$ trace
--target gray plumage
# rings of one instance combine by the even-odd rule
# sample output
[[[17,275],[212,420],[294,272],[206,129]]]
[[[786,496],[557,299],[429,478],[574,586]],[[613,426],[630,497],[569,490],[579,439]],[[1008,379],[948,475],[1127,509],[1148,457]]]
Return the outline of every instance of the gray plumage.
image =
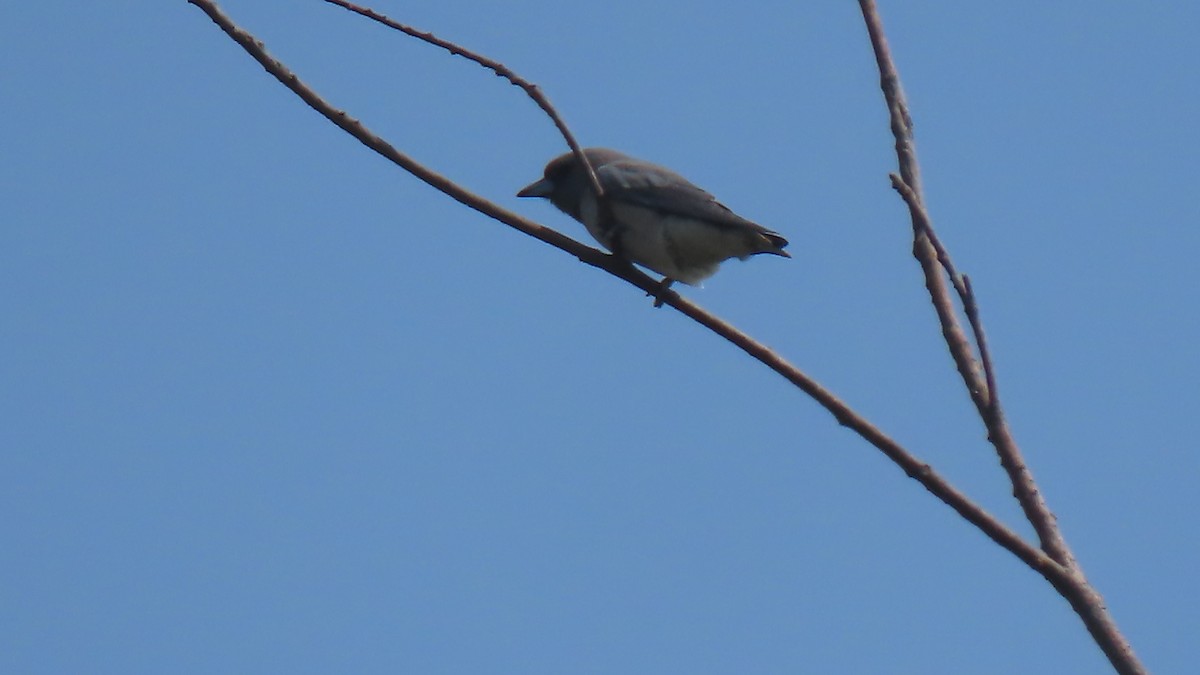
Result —
[[[735,214],[710,194],[669,169],[604,148],[584,149],[611,208],[611,222],[600,222],[596,199],[585,169],[570,152],[557,157],[545,166],[544,177],[517,192],[518,197],[544,197],[565,213],[585,225],[589,233],[605,247],[672,280],[694,285],[716,272],[721,262],[734,257],[744,259],[762,253],[791,257],[784,249],[789,243],[782,236]]]

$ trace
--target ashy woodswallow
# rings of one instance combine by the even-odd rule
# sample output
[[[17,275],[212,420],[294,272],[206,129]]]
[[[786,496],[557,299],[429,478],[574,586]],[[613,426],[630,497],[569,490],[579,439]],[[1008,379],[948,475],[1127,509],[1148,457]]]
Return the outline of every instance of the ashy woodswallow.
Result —
[[[517,197],[544,197],[559,209],[581,223],[598,242],[611,251],[664,276],[664,285],[674,281],[695,285],[715,273],[722,262],[734,256],[743,260],[762,253],[791,257],[784,249],[789,242],[780,235],[733,213],[710,194],[669,169],[606,148],[589,148],[584,151],[596,174],[610,208],[609,222],[601,222],[597,201],[585,169],[570,152],[555,158],[545,167],[544,177],[519,191]]]

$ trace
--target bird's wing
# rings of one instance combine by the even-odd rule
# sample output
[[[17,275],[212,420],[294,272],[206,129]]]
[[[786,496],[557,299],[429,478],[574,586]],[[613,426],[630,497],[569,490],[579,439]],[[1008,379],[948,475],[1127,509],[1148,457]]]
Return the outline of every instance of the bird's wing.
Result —
[[[637,205],[665,214],[699,219],[721,226],[752,230],[765,233],[770,230],[737,215],[718,201],[709,193],[693,184],[678,174],[662,167],[637,160],[626,160],[607,163],[596,170],[598,179],[610,199]]]

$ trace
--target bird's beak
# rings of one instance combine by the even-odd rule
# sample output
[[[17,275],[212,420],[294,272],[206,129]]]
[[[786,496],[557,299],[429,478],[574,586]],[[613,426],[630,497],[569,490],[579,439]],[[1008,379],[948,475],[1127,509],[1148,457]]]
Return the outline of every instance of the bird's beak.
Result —
[[[516,196],[521,197],[549,197],[555,187],[548,179],[543,178],[525,187],[518,192]]]

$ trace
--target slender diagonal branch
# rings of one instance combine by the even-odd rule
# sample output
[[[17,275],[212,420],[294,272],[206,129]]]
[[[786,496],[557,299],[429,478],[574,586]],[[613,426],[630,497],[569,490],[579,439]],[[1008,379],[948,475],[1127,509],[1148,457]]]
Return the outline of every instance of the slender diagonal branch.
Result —
[[[859,0],[860,6],[876,58],[895,142],[900,174],[891,176],[893,184],[909,208],[914,230],[914,253],[926,277],[926,284],[948,347],[988,433],[991,442],[1012,485],[1014,495],[1039,537],[1042,549],[1066,571],[1065,577],[1047,578],[1078,614],[1117,672],[1133,674],[1146,672],[1104,605],[1103,599],[1087,580],[1072,553],[1022,456],[1005,418],[995,385],[995,371],[979,312],[977,300],[967,278],[954,270],[949,254],[936,238],[922,197],[912,121],[874,0]],[[953,306],[953,301],[942,278],[942,270],[948,274],[962,302],[975,336],[983,366],[981,373]]]
[[[893,176],[893,185],[908,205],[914,228],[914,255],[922,267],[931,301],[937,314],[949,350],[966,387],[988,432],[988,437],[1008,474],[1015,498],[1038,535],[1041,548],[1058,562],[1070,568],[1075,562],[1054,517],[1041,495],[1006,423],[999,404],[987,390],[987,382],[960,320],[939,268],[939,257],[932,243],[933,227],[919,190],[911,181],[920,181],[912,122],[900,84],[899,76],[883,33],[882,23],[873,0],[859,0],[881,73],[881,88],[888,105],[891,127],[895,136],[900,175],[898,180]],[[963,285],[959,292],[965,303],[969,297],[960,275],[957,282]],[[949,261],[949,253],[942,256]]]
[[[972,346],[961,325],[952,299],[947,290],[936,252],[928,235],[933,228],[917,193],[899,176],[891,174],[892,184],[909,208],[914,232],[913,254],[920,263],[924,274],[927,288],[951,355],[973,401],[980,412],[991,408],[990,394],[985,379],[981,373],[979,362],[975,359]]]
[[[918,204],[924,200],[916,154],[912,120],[897,70],[891,57],[890,48],[883,29],[882,22],[873,2],[859,2],[862,11],[880,75],[880,86],[884,93],[889,112],[889,118],[899,162],[900,173],[903,183],[909,186]]]
[[[983,328],[977,301],[972,284],[968,276],[964,274],[962,279],[966,294],[963,299],[964,303],[964,311],[972,328],[983,369],[987,387],[990,415],[1002,414],[997,405],[999,397],[996,381],[995,369],[986,335]]]
[[[882,452],[928,491],[982,531],[987,536],[1045,577],[1065,584],[1067,571],[1039,549],[1029,544],[995,517],[955,488],[943,477],[806,374],[760,342],[672,291],[663,292],[658,281],[640,272],[625,261],[582,244],[555,231],[528,220],[462,188],[450,180],[412,160],[342,111],[325,101],[279,61],[269,55],[262,44],[250,34],[234,24],[211,0],[187,0],[203,11],[269,73],[319,113],[379,154],[458,202],[563,251],[648,293],[658,294],[661,301],[714,332],[795,385],[831,413],[840,424],[852,430]]]
[[[589,180],[603,210],[606,203],[603,199],[604,192],[593,167],[582,151],[581,147],[568,127],[538,86],[522,78],[505,65],[432,34],[401,23],[371,9],[341,0],[323,0],[330,4],[336,5],[420,40],[443,49],[454,55],[463,57],[493,72],[523,90],[549,117],[565,140],[578,161],[584,166]]]

